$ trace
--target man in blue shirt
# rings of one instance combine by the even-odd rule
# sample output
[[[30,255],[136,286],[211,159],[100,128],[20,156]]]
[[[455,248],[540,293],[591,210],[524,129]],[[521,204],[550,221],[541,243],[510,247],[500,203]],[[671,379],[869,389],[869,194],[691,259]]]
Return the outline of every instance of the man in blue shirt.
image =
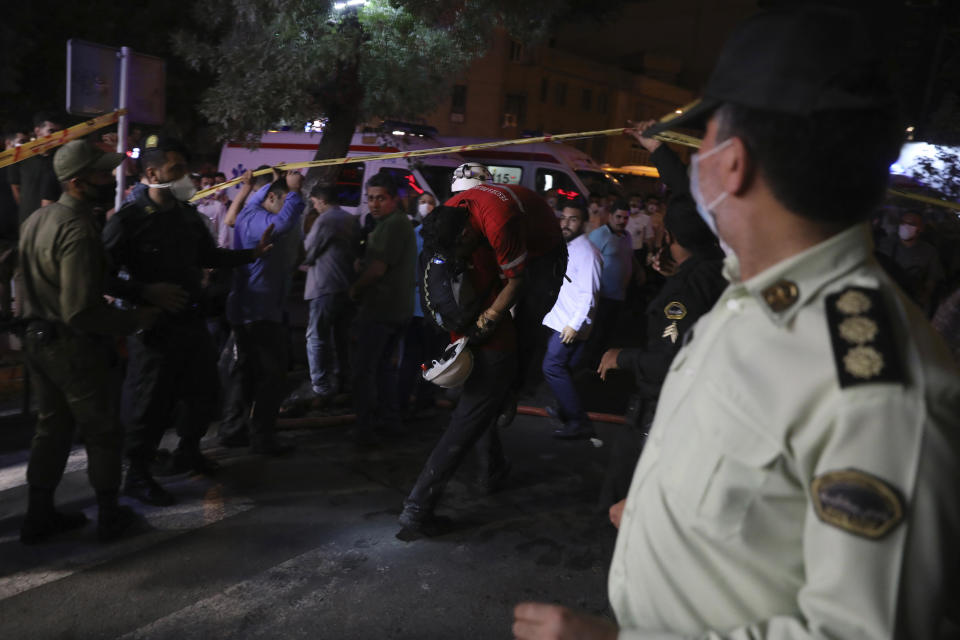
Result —
[[[629,204],[621,201],[614,205],[614,211],[608,223],[592,231],[588,237],[591,243],[600,251],[603,261],[599,296],[593,329],[581,356],[581,363],[588,368],[596,369],[600,356],[607,345],[608,336],[614,332],[620,315],[623,309],[628,286],[635,269],[635,262],[632,240],[626,229],[630,216]]]
[[[234,443],[245,440],[245,429],[249,425],[249,440],[252,452],[270,455],[281,455],[290,451],[290,447],[277,442],[274,431],[277,414],[283,398],[287,363],[287,335],[282,321],[289,257],[281,250],[274,250],[253,262],[235,269],[233,287],[227,301],[227,318],[233,328],[236,341],[237,359],[233,374],[234,393],[248,410],[243,412],[245,420],[226,421],[221,425],[220,436],[222,443]],[[298,172],[289,172],[287,176],[261,188],[249,200],[237,218],[234,234],[234,247],[240,250],[254,245],[263,234],[272,232],[276,248],[283,247],[283,235],[297,231],[304,204],[300,191],[303,177]]]

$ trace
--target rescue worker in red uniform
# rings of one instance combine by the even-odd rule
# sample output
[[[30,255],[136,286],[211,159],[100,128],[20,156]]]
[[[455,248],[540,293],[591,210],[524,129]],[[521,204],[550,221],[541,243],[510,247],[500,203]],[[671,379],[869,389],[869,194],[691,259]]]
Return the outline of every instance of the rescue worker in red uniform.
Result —
[[[557,299],[567,263],[566,245],[559,230],[559,223],[551,206],[534,192],[522,186],[494,184],[485,181],[468,187],[455,175],[453,191],[457,193],[458,187],[467,189],[454,195],[445,205],[453,207],[466,207],[469,212],[468,222],[472,230],[493,252],[505,285],[495,301],[481,316],[481,323],[497,323],[514,304],[513,315],[519,333],[518,356],[518,375],[513,389],[522,391],[534,381],[527,379],[531,363],[542,361],[535,355],[545,347],[546,336],[542,328],[542,321]],[[516,411],[516,398],[510,395],[498,420],[498,426],[506,426],[512,421]]]
[[[442,207],[437,207],[423,223],[425,249],[450,259],[469,260],[471,267],[468,271],[473,290],[485,297],[483,309],[469,335],[475,363],[448,427],[434,449],[405,503],[399,521],[407,532],[430,535],[441,532],[433,513],[446,485],[475,443],[481,458],[481,484],[493,492],[508,474],[510,465],[503,454],[495,425],[509,422],[515,413],[515,400],[508,397],[508,389],[520,387],[541,333],[540,322],[555,302],[566,267],[566,247],[552,209],[537,194],[521,186],[488,184],[489,172],[481,165],[470,164],[459,167],[454,174],[453,191],[458,192]]]

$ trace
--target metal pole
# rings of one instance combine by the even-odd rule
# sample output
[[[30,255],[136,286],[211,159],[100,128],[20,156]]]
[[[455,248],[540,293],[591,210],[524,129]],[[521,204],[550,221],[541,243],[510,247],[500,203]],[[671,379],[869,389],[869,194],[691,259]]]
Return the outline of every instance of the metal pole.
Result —
[[[117,152],[124,155],[124,161],[119,166],[116,172],[116,188],[115,207],[116,211],[121,207],[124,197],[127,142],[128,138],[128,116],[122,110],[118,122]],[[129,77],[129,61],[132,53],[130,47],[121,47],[119,55],[120,59],[120,74],[118,108],[125,111],[128,107]]]

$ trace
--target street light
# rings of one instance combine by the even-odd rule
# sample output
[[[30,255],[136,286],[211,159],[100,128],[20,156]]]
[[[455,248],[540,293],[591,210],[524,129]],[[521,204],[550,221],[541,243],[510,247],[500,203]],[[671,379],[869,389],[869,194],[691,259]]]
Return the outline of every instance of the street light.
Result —
[[[347,0],[349,1],[335,3],[332,8],[337,11],[341,11],[346,9],[350,7],[360,6],[366,4],[366,0]]]

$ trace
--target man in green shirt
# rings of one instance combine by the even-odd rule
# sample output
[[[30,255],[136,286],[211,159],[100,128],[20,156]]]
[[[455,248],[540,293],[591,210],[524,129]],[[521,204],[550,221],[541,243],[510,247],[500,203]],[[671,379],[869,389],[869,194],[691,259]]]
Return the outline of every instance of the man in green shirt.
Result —
[[[411,223],[398,206],[397,186],[387,174],[377,174],[366,183],[369,212],[376,221],[376,226],[367,238],[362,272],[349,290],[350,298],[358,302],[358,314],[354,325],[358,338],[354,361],[353,394],[358,420],[357,436],[359,441],[369,444],[373,443],[375,430],[380,429],[389,432],[399,432],[398,367],[404,329],[413,314],[413,300],[417,254],[415,234]]]
[[[116,539],[134,520],[133,511],[116,503],[121,478],[123,430],[115,414],[110,372],[113,358],[111,343],[101,335],[125,335],[153,325],[158,313],[153,307],[126,312],[107,305],[102,288],[107,262],[91,206],[111,198],[112,170],[122,161],[121,153],[106,154],[79,139],[62,146],[53,158],[53,167],[64,191],[58,201],[38,209],[21,225],[19,249],[22,274],[21,296],[26,327],[25,357],[37,395],[38,415],[27,472],[30,500],[20,536],[23,544],[34,544],[56,534],[83,526],[87,519],[82,512],[57,512],[52,498],[66,466],[75,427],[83,434],[88,456],[88,476],[96,492],[99,509],[98,535],[102,542]]]

